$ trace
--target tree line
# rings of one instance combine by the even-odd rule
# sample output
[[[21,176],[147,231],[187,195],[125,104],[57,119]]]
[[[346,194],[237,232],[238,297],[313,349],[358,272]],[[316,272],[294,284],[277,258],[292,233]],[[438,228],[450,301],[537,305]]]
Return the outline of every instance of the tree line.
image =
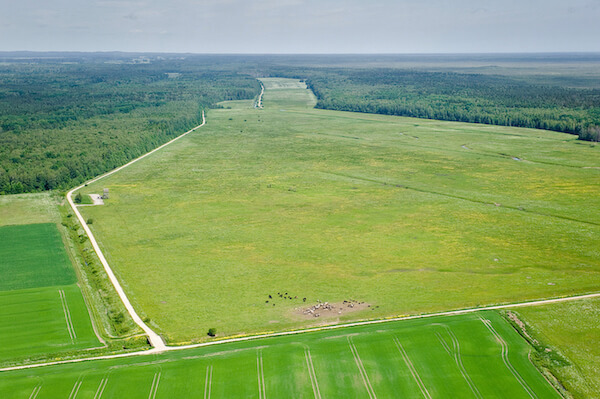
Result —
[[[366,69],[350,68],[287,68],[275,67],[270,71],[273,75],[304,79],[318,98],[317,108],[383,114],[442,120],[544,129],[573,134],[584,140],[598,141],[600,133],[600,89],[579,89],[556,86],[540,85],[504,76],[449,72],[435,72],[401,69],[375,68]]]
[[[0,65],[0,145],[0,194],[8,194],[67,188],[121,165],[143,154],[201,123],[202,111],[224,100],[252,99],[260,90],[260,85],[255,79],[232,70],[224,70],[218,66],[177,59],[173,60],[156,60],[149,64],[110,63],[89,61],[78,63],[45,62],[41,63],[8,63]]]

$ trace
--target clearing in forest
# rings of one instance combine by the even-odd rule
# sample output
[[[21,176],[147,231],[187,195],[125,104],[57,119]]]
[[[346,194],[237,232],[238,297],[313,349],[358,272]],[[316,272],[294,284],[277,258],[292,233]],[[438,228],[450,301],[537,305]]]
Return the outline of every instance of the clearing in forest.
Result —
[[[578,142],[574,136],[545,131],[313,109],[315,96],[299,81],[265,78],[264,109],[254,109],[252,101],[231,101],[208,113],[206,126],[124,170],[81,190],[85,194],[110,188],[111,197],[103,207],[82,207],[83,216],[95,219],[91,227],[135,308],[170,343],[204,340],[209,327],[216,327],[220,336],[290,329],[305,326],[537,299],[597,291],[600,274],[600,148]],[[305,310],[319,303],[342,304],[346,301],[365,305],[354,311],[341,310],[306,317]]]

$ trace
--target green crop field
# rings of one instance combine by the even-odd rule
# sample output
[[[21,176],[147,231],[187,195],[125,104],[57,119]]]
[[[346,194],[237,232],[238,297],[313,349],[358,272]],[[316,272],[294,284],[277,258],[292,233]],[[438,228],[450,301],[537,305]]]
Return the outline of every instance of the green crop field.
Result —
[[[364,398],[404,397],[417,398],[561,398],[528,360],[529,346],[496,312],[482,312],[470,315],[413,320],[324,331],[245,342],[230,343],[154,355],[53,366],[0,373],[0,396],[4,398],[135,398],[233,398],[319,398],[323,397]]]
[[[519,309],[518,313],[522,320],[527,323],[527,327],[534,339],[538,340],[544,347],[548,347],[552,352],[557,352],[566,358],[566,362],[552,362],[548,365],[552,371],[575,398],[600,398],[600,324],[600,299],[587,299],[584,300]]]
[[[93,230],[134,305],[169,342],[201,341],[212,326],[224,336],[396,315],[421,313],[598,291],[600,272],[600,147],[578,141],[572,136],[555,132],[312,109],[314,96],[298,81],[265,78],[264,110],[254,109],[250,101],[226,102],[223,109],[210,110],[205,127],[142,161],[85,188],[82,193],[98,193],[108,186],[112,197],[102,206],[82,208],[85,218],[94,218]],[[365,304],[350,311],[323,313],[317,318],[303,313],[303,309],[319,301],[339,304],[351,299]]]
[[[55,223],[58,216],[55,205],[48,195],[35,195],[3,196],[0,203],[0,214],[9,215],[10,225],[0,226],[0,342],[0,363],[13,362],[20,360],[52,356],[75,350],[101,346],[94,332],[89,313],[77,283],[77,279],[71,262],[65,250],[61,235]],[[48,223],[32,224],[18,224],[32,222],[30,211],[39,219]]]
[[[64,248],[60,233],[53,223],[18,225],[0,227],[0,291],[14,290],[47,286],[72,284],[76,282],[76,277]]]

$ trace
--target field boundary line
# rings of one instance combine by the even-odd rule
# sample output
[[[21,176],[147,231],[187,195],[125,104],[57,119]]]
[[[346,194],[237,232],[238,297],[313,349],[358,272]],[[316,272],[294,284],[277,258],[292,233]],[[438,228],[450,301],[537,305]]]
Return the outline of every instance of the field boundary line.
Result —
[[[418,386],[423,396],[427,399],[432,399],[431,395],[422,380],[418,372],[414,366],[407,353],[397,337],[394,337],[393,340],[405,363],[409,369],[410,372]]]
[[[154,375],[148,399],[155,399],[157,392],[162,372],[163,371],[156,371]]]
[[[532,399],[537,399],[537,396],[533,390],[531,389],[523,378],[514,367],[511,363],[508,357],[508,345],[501,335],[492,327],[490,319],[486,319],[479,317],[482,322],[493,335],[500,344],[502,349],[501,356],[503,361],[505,365],[511,372],[515,378]]]
[[[111,175],[143,159],[170,144],[193,132],[206,124],[206,120],[204,110],[201,115],[203,120],[201,124],[169,141],[149,152],[115,169],[86,182],[72,189],[67,193],[66,197],[72,209],[89,239],[97,255],[117,293],[133,320],[147,335],[151,345],[158,350],[162,351],[166,349],[166,345],[162,338],[147,325],[138,315],[125,293],[121,285],[107,261],[96,240],[94,235],[73,201],[72,194],[76,191],[88,185]]]
[[[204,392],[204,399],[210,399],[211,393],[212,381],[212,377],[213,367],[214,366],[210,365],[206,367],[206,374]]]
[[[367,177],[354,176],[349,174],[329,172],[321,172],[321,173],[372,183],[394,188],[394,187],[413,191],[426,194],[436,195],[448,198],[465,201],[476,204],[485,205],[493,205],[496,203],[492,201],[479,200],[443,192],[432,190],[434,189],[422,188],[407,185],[403,183],[390,182]],[[567,221],[585,224],[595,226],[600,226],[600,223],[578,219],[567,216],[563,216],[526,209],[522,209],[516,206],[506,205],[499,205],[503,208],[509,210],[523,212],[534,215],[559,219]]]
[[[71,339],[71,342],[74,343],[74,340],[78,338],[77,337],[73,326],[70,312],[64,291],[65,290],[59,289],[59,294],[64,313],[68,331]]]
[[[101,381],[98,387],[93,399],[100,399],[106,387],[108,381],[108,377],[104,377]]]
[[[38,395],[41,390],[42,386],[42,383],[39,383],[39,384],[35,386],[32,392],[29,397],[29,399],[36,399]]]
[[[448,353],[448,355],[452,356],[452,352],[448,345],[438,332],[435,333],[435,334],[446,352]]]
[[[352,337],[348,336],[347,339],[348,343],[356,364],[358,368],[370,398],[375,399],[377,398],[375,393],[373,389],[367,373],[363,363],[359,355],[356,347],[353,342]]]
[[[263,359],[262,349],[257,350],[257,374],[259,394],[259,399],[266,399],[266,393],[264,376]]]
[[[474,383],[470,377],[463,364],[460,352],[460,344],[457,337],[451,329],[446,325],[439,323],[435,323],[432,325],[438,325],[445,329],[452,342],[453,348],[451,351],[446,342],[442,340],[441,335],[436,332],[438,338],[446,350],[449,354],[454,360],[462,376],[469,386],[474,395],[479,399],[483,399],[483,397]]]
[[[80,389],[83,382],[83,378],[84,377],[80,376],[75,383],[69,396],[68,399],[75,399]]]
[[[304,348],[305,357],[313,391],[315,399],[321,399],[321,396],[317,378],[309,347]]]
[[[78,358],[66,360],[6,367],[0,368],[0,372],[4,372],[25,369],[65,364],[98,360],[104,360],[155,354],[167,351],[171,351],[191,349],[236,342],[249,341],[268,338],[339,329],[361,326],[419,319],[444,316],[455,316],[483,311],[507,309],[520,307],[537,306],[600,297],[600,293],[587,294],[558,298],[513,303],[508,304],[448,311],[408,316],[393,317],[382,319],[360,321],[344,324],[337,324],[311,328],[256,335],[212,341],[203,343],[177,346],[164,346],[164,348],[154,348],[149,350],[92,357]]]

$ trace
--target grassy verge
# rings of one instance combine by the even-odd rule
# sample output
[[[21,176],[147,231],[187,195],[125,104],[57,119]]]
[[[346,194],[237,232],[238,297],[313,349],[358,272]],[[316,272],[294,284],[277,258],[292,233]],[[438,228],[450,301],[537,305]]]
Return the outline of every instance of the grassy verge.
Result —
[[[574,398],[600,398],[600,328],[597,323],[600,316],[600,299],[587,299],[587,300],[518,309],[518,318],[523,321],[521,330],[526,332],[529,340],[536,349],[534,358],[541,367],[549,370]]]
[[[60,212],[64,229],[69,238],[69,244],[71,258],[76,268],[81,286],[88,303],[93,304],[91,313],[102,335],[109,339],[125,339],[134,336],[133,343],[138,341],[135,336],[144,333],[133,321],[113,287],[88,239],[68,205],[66,203],[60,207]]]

